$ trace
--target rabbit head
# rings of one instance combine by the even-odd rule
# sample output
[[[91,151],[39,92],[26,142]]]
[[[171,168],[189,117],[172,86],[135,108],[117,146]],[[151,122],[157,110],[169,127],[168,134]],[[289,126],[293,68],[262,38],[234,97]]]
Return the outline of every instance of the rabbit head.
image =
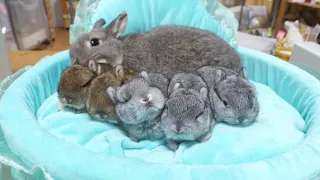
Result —
[[[60,102],[65,106],[71,107],[77,109],[82,109],[85,107],[84,103],[90,83],[93,78],[94,78],[94,74],[91,72],[89,68],[83,67],[79,65],[75,65],[67,68],[61,75],[60,81],[58,87],[58,93]]]
[[[128,17],[126,12],[123,12],[115,19],[105,28],[102,26],[106,23],[104,19],[101,19],[96,22],[93,28],[90,32],[80,35],[72,45],[71,43],[70,52],[70,57],[72,61],[72,64],[79,64],[83,66],[87,66],[89,60],[93,60],[99,64],[110,64],[114,69],[117,65],[121,65],[123,60],[122,49],[122,44],[120,40],[120,37],[123,33],[125,31]]]
[[[206,107],[206,104],[202,98],[207,97],[207,89],[203,87],[200,91],[200,95],[196,90],[192,89],[187,90],[183,88],[176,88],[179,86],[175,84],[175,89],[166,102],[166,105],[161,117],[162,127],[167,139],[182,140],[195,140],[210,129],[212,120],[211,109]]]
[[[150,82],[142,76],[138,76],[130,80],[126,83],[120,87],[109,87],[108,90],[109,97],[110,97],[116,106],[116,111],[118,116],[123,123],[135,125],[135,124],[139,124],[145,122],[149,120],[153,120],[158,117],[161,113],[165,103],[165,98],[161,91],[157,88],[150,86]]]
[[[115,108],[112,101],[107,93],[107,87],[114,86],[119,86],[121,83],[112,72],[107,72],[100,75],[93,80],[88,90],[86,102],[86,106],[89,116],[90,114],[93,118],[103,120],[118,121],[118,116],[117,118]]]
[[[225,77],[224,81],[220,79],[224,77],[223,76],[216,76],[218,79],[218,83],[215,84],[214,88],[210,89],[209,95],[211,100],[213,103],[213,109],[216,120],[225,122],[229,124],[238,125],[249,125],[255,121],[258,115],[259,111],[259,104],[256,95],[255,88],[249,81],[245,79],[240,76],[234,75]]]

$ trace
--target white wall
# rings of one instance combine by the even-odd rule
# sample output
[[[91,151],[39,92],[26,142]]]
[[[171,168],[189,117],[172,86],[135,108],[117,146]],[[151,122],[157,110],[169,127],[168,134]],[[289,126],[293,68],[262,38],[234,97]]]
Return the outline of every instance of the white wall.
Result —
[[[51,4],[53,12],[53,22],[55,27],[63,27],[63,20],[62,11],[61,4],[61,0],[50,0],[51,2]]]
[[[3,34],[0,31],[0,82],[5,78],[11,74],[12,72],[9,61],[7,51]],[[1,23],[0,26],[1,28]]]

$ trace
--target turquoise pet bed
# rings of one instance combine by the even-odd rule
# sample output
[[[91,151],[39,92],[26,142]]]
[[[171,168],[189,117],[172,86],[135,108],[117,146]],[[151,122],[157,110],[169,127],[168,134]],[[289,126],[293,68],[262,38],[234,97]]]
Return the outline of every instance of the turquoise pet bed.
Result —
[[[52,56],[44,58],[33,67],[22,70],[3,82],[0,90],[4,89],[13,81],[3,94],[0,104],[1,141],[0,156],[2,178],[5,173],[9,174],[15,179],[34,179],[89,180],[122,179],[137,180],[152,179],[156,180],[173,179],[191,180],[195,179],[266,180],[286,180],[319,179],[320,171],[320,82],[309,74],[295,66],[263,53],[237,46],[234,37],[235,28],[226,25],[226,19],[232,19],[236,21],[229,11],[215,1],[183,0],[179,1],[159,0],[149,1],[101,0],[96,2],[81,1],[77,11],[76,22],[71,30],[71,42],[82,32],[89,30],[97,19],[103,17],[109,22],[121,11],[126,10],[129,15],[129,23],[127,33],[137,31],[144,31],[161,24],[173,24],[188,25],[209,30],[216,33],[236,49],[240,54],[248,77],[256,87],[261,109],[257,122],[248,127],[234,127],[223,124],[217,124],[212,131],[212,138],[206,143],[183,143],[176,152],[169,151],[162,141],[142,141],[138,143],[132,142],[116,125],[105,122],[93,121],[87,114],[75,114],[68,109],[57,111],[58,98],[56,92],[61,72],[70,65],[69,51],[64,51]],[[84,7],[88,9],[95,7],[94,11],[79,13]],[[219,12],[226,15],[220,20],[217,15]]]

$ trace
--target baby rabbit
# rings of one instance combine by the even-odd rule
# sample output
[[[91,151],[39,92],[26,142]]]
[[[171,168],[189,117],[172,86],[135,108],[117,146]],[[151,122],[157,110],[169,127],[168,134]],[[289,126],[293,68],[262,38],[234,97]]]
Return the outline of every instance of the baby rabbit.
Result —
[[[121,65],[117,65],[114,69],[111,65],[103,63],[97,63],[97,62],[93,60],[89,60],[87,65],[85,66],[89,67],[89,69],[97,75],[100,75],[106,72],[114,72],[118,79],[121,79],[125,81],[126,77],[124,76],[126,75],[130,77],[131,77],[132,72],[136,72],[132,70],[126,70],[127,72],[125,75],[124,70],[122,66]],[[130,72],[129,74],[127,73]]]
[[[89,115],[90,115],[96,119],[106,119],[112,121],[118,121],[118,118],[116,114],[115,108],[112,101],[107,93],[107,88],[111,86],[117,86],[121,85],[121,80],[116,77],[112,72],[105,72],[94,79],[91,84],[88,90],[88,93],[86,103],[86,107]]]
[[[77,110],[78,113],[86,111],[85,110],[85,101],[87,93],[90,83],[94,77],[94,75],[90,70],[89,68],[83,67],[79,65],[73,65],[75,66],[68,67],[61,75],[60,81],[58,87],[58,93],[59,99],[61,103],[59,109],[60,110],[64,108],[64,106],[72,108]]]
[[[219,37],[213,33],[208,31],[195,28],[180,26],[163,26],[157,27],[147,32],[142,32],[130,34],[126,36],[121,36],[125,31],[128,19],[127,13],[123,12],[105,28],[103,26],[106,22],[102,19],[98,20],[95,24],[91,32],[85,33],[79,36],[77,40],[71,44],[70,51],[70,56],[72,60],[72,64],[77,64],[86,65],[88,60],[93,60],[100,64],[101,63],[109,64],[114,68],[121,68],[121,64],[124,68],[136,70],[140,72],[145,71],[162,74],[166,77],[170,77],[179,72],[192,72],[201,67],[207,65],[218,65],[239,71],[242,67],[239,55],[232,47]]]
[[[88,66],[90,70],[96,74],[96,75],[100,75],[106,72],[113,72],[118,80],[122,82],[123,83],[129,80],[133,77],[139,74],[138,72],[133,70],[127,69],[124,70],[120,65],[120,68],[116,67],[115,71],[113,71],[113,68],[108,64],[99,64],[92,60],[89,60]]]
[[[117,77],[115,72],[109,71],[107,71],[95,78],[92,82],[89,88],[86,102],[86,106],[88,113],[89,114],[93,117],[97,119],[107,119],[111,121],[118,121],[118,117],[117,117],[114,105],[107,92],[107,88],[111,86],[119,86],[125,82],[125,81],[129,80],[135,76],[138,73],[125,70],[122,77],[118,76]],[[95,71],[97,66],[97,65],[94,61],[90,60],[89,63],[90,69]],[[109,65],[105,64],[104,65],[106,69]],[[112,68],[107,69],[111,70]]]
[[[198,72],[201,76],[206,82],[209,89],[209,97],[212,109],[216,120],[222,122],[234,125],[242,125],[246,126],[254,122],[258,116],[259,110],[259,104],[255,92],[255,88],[245,77],[243,69],[238,73],[229,69],[222,67],[214,67],[206,66],[199,69]]]
[[[213,118],[210,106],[207,101],[208,94],[206,85],[202,78],[191,73],[179,73],[172,77],[169,87],[169,98],[166,102],[166,106],[164,111],[162,115],[162,120],[161,127],[164,132],[169,149],[174,151],[178,149],[179,143],[183,141],[196,140],[200,142],[207,141],[211,135],[211,131],[212,127],[215,122]]]
[[[136,142],[146,139],[154,140],[163,138],[164,135],[160,127],[161,115],[166,99],[163,92],[159,89],[161,89],[168,86],[168,80],[164,76],[157,74],[153,73],[147,74],[146,72],[142,72],[141,75],[130,80],[126,83],[120,87],[108,87],[108,93],[115,105],[117,114],[121,121],[121,125],[124,130],[128,135],[130,139]]]

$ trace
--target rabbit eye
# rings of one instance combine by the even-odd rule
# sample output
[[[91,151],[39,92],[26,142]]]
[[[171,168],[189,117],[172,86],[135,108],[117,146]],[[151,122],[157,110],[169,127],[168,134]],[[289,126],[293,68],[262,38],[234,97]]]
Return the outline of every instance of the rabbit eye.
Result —
[[[202,115],[204,114],[202,113],[201,113],[197,115],[195,119],[198,120],[198,118]]]
[[[145,98],[141,100],[143,103],[147,103],[149,100],[146,98]]]
[[[90,42],[92,47],[100,45],[101,42],[102,41],[96,38],[92,38]]]
[[[227,107],[228,107],[228,103],[224,101],[223,100],[223,104]]]
[[[123,99],[123,103],[125,103],[129,102],[131,98],[129,97],[124,97]]]

